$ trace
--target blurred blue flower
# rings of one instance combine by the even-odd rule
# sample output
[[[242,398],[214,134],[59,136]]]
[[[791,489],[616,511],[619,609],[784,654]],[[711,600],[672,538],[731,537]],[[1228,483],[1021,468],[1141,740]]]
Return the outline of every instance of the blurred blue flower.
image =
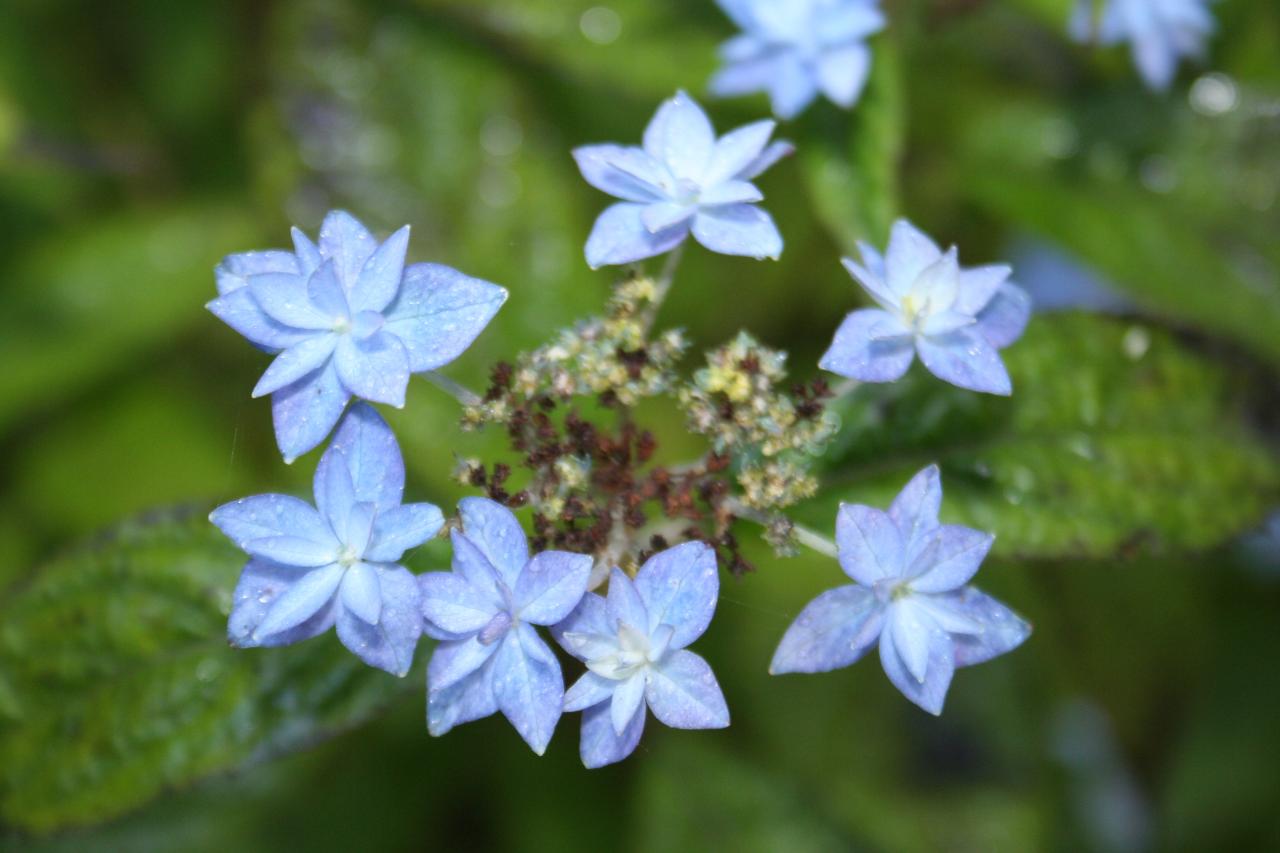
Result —
[[[404,265],[410,230],[406,225],[380,245],[362,224],[345,212],[333,211],[323,220],[318,245],[294,228],[295,253],[267,251],[228,256],[215,271],[220,295],[208,304],[209,310],[261,349],[278,354],[253,391],[255,397],[271,394],[277,443],[287,462],[319,445],[340,418],[351,396],[402,407],[410,374],[437,369],[458,357],[485,327],[506,299],[506,290],[438,264]]]
[[[744,32],[724,44],[720,52],[726,64],[711,80],[712,93],[724,97],[768,91],[775,116],[789,120],[799,114],[821,93],[846,110],[857,102],[868,78],[872,54],[863,40],[884,28],[885,20],[876,0],[716,0],[723,10]]]
[[[579,751],[584,765],[591,769],[620,761],[634,751],[643,730],[647,706],[661,722],[671,727],[689,729],[721,728],[729,725],[729,713],[713,671],[702,657],[684,649],[705,631],[713,615],[718,596],[718,576],[714,551],[704,543],[689,542],[661,552],[648,559],[633,580],[615,568],[609,582],[607,599],[588,592],[575,611],[552,631],[564,649],[585,662],[589,670],[564,694],[565,711],[584,711]]]
[[[1147,85],[1152,89],[1165,90],[1171,85],[1182,57],[1200,58],[1203,54],[1205,41],[1215,28],[1215,23],[1208,9],[1208,0],[1106,0],[1100,16],[1095,14],[1096,0],[1077,0],[1070,22],[1070,32],[1075,39],[1083,42],[1094,41],[1105,46],[1129,41],[1134,62]]]
[[[426,633],[440,641],[428,665],[428,728],[432,735],[442,735],[456,725],[502,712],[536,753],[544,753],[562,711],[564,691],[562,674],[556,656],[532,626],[550,626],[565,618],[584,596],[593,562],[591,556],[549,550],[529,558],[525,534],[512,512],[496,502],[482,498],[466,498],[459,503],[463,531],[453,531],[453,572],[430,572],[419,577]]]
[[[1005,264],[961,269],[955,247],[945,253],[928,237],[903,219],[895,222],[885,257],[864,243],[859,245],[865,266],[845,258],[844,265],[881,308],[856,310],[848,315],[837,331],[832,345],[819,362],[822,369],[867,382],[891,382],[904,376],[917,352],[926,367],[939,378],[963,388],[1002,395],[1010,394],[1013,386],[997,351],[1017,340],[1026,328],[1031,305],[1024,291],[1007,281],[1011,271]]]
[[[684,91],[663,103],[645,131],[642,148],[606,144],[580,147],[573,152],[582,174],[591,185],[625,201],[607,208],[598,218],[585,246],[586,259],[591,268],[628,263],[669,252],[692,234],[706,249],[725,254],[777,259],[784,243],[770,215],[755,205],[764,197],[751,180],[793,149],[789,142],[768,143],[776,124],[768,119],[742,127],[718,139],[705,112]]]
[[[841,568],[856,583],[829,590],[810,602],[787,630],[770,665],[771,674],[824,672],[847,666],[861,658],[878,639],[882,665],[890,680],[908,699],[932,714],[940,714],[955,668],[985,662],[1020,645],[1030,635],[1030,626],[1005,606],[968,584],[988,552],[994,537],[965,527],[938,523],[942,492],[938,467],[932,466],[918,473],[894,501],[888,512],[860,505],[842,505],[837,516],[836,537]]]
[[[340,641],[367,663],[402,677],[408,671],[422,630],[418,586],[411,572],[397,564],[406,550],[418,546],[436,534],[444,523],[441,511],[429,503],[401,504],[404,481],[403,459],[391,429],[371,407],[361,403],[349,411],[319,463],[314,480],[315,507],[299,499],[281,494],[258,495],[223,505],[212,513],[209,519],[251,557],[236,588],[228,628],[229,641],[240,648],[286,645],[315,636],[336,625]]]

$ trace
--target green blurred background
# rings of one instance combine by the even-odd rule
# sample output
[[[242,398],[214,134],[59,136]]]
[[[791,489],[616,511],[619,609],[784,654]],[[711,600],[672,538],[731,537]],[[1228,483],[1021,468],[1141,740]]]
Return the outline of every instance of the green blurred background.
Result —
[[[893,216],[905,213],[973,264],[1008,258],[1042,305],[1081,309],[1044,312],[1007,356],[1017,391],[1009,402],[952,391],[918,372],[892,388],[864,389],[841,408],[846,428],[824,465],[825,492],[798,514],[826,528],[837,500],[885,501],[923,463],[941,461],[949,494],[943,516],[997,532],[997,549],[977,580],[1036,623],[1032,641],[1008,657],[958,675],[942,719],[925,716],[892,690],[873,659],[833,675],[769,678],[770,651],[800,606],[842,577],[826,559],[777,560],[756,546],[757,574],[726,581],[717,618],[700,649],[715,665],[735,718],[726,732],[651,731],[622,766],[588,773],[578,764],[573,716],[539,759],[496,717],[433,740],[424,731],[423,648],[405,683],[360,666],[329,636],[288,650],[231,652],[222,637],[239,558],[202,520],[214,502],[262,490],[307,492],[315,455],[284,467],[272,442],[268,403],[247,396],[266,359],[205,312],[215,263],[226,253],[286,244],[290,223],[313,232],[327,209],[344,206],[381,233],[412,223],[411,259],[443,262],[509,287],[512,300],[450,375],[478,385],[490,365],[603,304],[613,272],[589,272],[580,253],[592,220],[608,201],[579,178],[568,151],[588,141],[636,141],[658,102],[681,86],[700,98],[731,26],[710,0],[240,0],[233,2],[8,0],[0,14],[0,794],[0,845],[29,850],[1020,850],[1277,849],[1280,845],[1280,540],[1259,526],[1280,497],[1276,393],[1280,346],[1280,7],[1271,0],[1222,1],[1209,56],[1164,96],[1143,89],[1124,50],[1088,50],[1065,40],[1068,0],[888,0],[891,30],[873,39],[875,71],[864,101],[849,115],[822,103],[782,130],[800,151],[759,180],[788,245],[777,265],[689,252],[662,318],[711,347],[744,328],[791,353],[794,376],[806,380],[837,322],[860,298],[836,259],[860,237],[881,243]],[[407,409],[390,416],[407,452],[411,497],[451,505],[453,456],[496,453],[498,435],[458,435],[453,400],[415,380]],[[672,408],[652,407],[670,459],[698,451]],[[764,114],[763,98],[707,104],[721,132]],[[412,569],[443,568],[448,552],[436,543],[412,555]]]

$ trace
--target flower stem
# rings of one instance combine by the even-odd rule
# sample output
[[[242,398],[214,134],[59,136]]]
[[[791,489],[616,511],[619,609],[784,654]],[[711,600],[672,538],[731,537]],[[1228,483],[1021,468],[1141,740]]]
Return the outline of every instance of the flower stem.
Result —
[[[453,396],[464,406],[477,406],[484,402],[480,395],[451,379],[435,371],[427,371],[422,375],[430,382]]]
[[[863,384],[860,380],[849,378],[845,378],[832,389],[831,399],[834,400],[842,398],[852,393]]]
[[[675,275],[684,252],[684,244],[682,243],[669,253],[655,283],[653,298],[645,313],[643,320],[643,325],[646,332],[651,328],[674,280]]]
[[[836,543],[832,540],[802,525],[791,522],[791,533],[797,542],[814,551],[834,559],[838,557],[838,551]],[[728,507],[734,515],[740,518],[751,521],[766,527],[770,526],[773,520],[767,513],[745,505],[734,498],[726,502]]]

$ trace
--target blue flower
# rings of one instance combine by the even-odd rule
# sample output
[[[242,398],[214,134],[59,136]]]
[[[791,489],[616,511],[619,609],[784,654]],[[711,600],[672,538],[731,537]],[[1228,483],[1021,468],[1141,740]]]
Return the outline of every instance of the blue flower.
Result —
[[[644,133],[643,148],[608,145],[583,146],[573,151],[581,172],[589,184],[624,201],[608,208],[598,218],[584,250],[591,268],[628,263],[669,252],[692,234],[706,248],[725,254],[777,259],[782,250],[782,239],[770,216],[754,204],[764,197],[751,180],[793,149],[787,142],[767,144],[776,124],[768,120],[746,125],[718,139],[704,111],[683,91],[662,104]]]
[[[821,93],[846,110],[857,102],[868,78],[872,55],[864,40],[884,27],[885,19],[874,0],[717,0],[722,9],[744,32],[724,44],[720,52],[727,65],[714,76],[710,84],[713,94],[724,97],[768,91],[775,116],[787,120],[799,114]]]
[[[278,354],[253,391],[255,397],[271,394],[277,442],[287,462],[319,445],[339,420],[351,396],[402,407],[410,374],[437,369],[458,357],[488,323],[508,296],[504,289],[435,263],[404,266],[410,228],[402,228],[380,245],[356,218],[337,210],[324,219],[318,245],[294,228],[295,252],[265,251],[228,256],[215,271],[220,295],[207,308],[262,350]]]
[[[562,712],[564,686],[558,659],[532,626],[556,624],[571,612],[584,595],[593,562],[591,556],[547,550],[530,558],[525,535],[514,515],[501,505],[484,498],[467,498],[459,503],[463,531],[453,531],[453,572],[430,572],[419,577],[426,632],[440,641],[428,665],[428,728],[432,735],[443,735],[454,726],[501,711],[536,753],[543,754]]]
[[[388,426],[372,408],[362,403],[350,409],[319,463],[314,480],[315,507],[299,499],[281,494],[258,495],[223,505],[212,513],[209,519],[251,557],[236,588],[228,628],[229,642],[241,648],[288,645],[320,634],[336,624],[340,641],[367,663],[402,677],[408,671],[422,630],[417,582],[408,570],[397,564],[404,552],[435,536],[444,522],[439,508],[427,503],[401,504],[405,472],[401,452]]]
[[[927,368],[938,377],[962,388],[1002,395],[1011,394],[1012,384],[997,351],[1019,339],[1029,319],[1030,303],[1024,291],[1007,281],[1011,269],[1001,264],[961,270],[955,247],[944,254],[933,241],[905,220],[895,222],[885,257],[863,243],[859,245],[865,266],[845,258],[844,265],[881,308],[857,310],[847,316],[819,365],[825,370],[867,382],[890,382],[903,377],[917,352]]]
[[[1215,28],[1215,23],[1207,8],[1207,0],[1107,0],[1100,17],[1095,19],[1095,0],[1077,0],[1070,23],[1070,32],[1075,39],[1083,42],[1094,41],[1107,46],[1129,41],[1134,62],[1147,85],[1152,89],[1165,90],[1172,84],[1181,57],[1199,58],[1203,55],[1205,41]]]
[[[723,728],[729,725],[729,713],[715,676],[705,660],[684,648],[703,634],[712,619],[719,591],[715,552],[702,542],[689,542],[654,555],[639,569],[634,581],[615,568],[609,582],[607,599],[589,592],[570,616],[552,631],[565,650],[584,661],[589,670],[564,694],[565,711],[583,711],[580,752],[585,767],[594,768],[621,761],[635,749],[643,730],[647,706],[661,722],[671,727],[689,729]]]
[[[991,547],[994,537],[965,527],[939,524],[938,513],[942,497],[939,470],[933,465],[915,476],[886,512],[862,505],[842,505],[838,513],[836,534],[840,566],[855,583],[827,591],[808,604],[785,633],[769,668],[772,674],[825,672],[857,662],[877,640],[884,672],[908,699],[932,714],[940,714],[955,668],[985,662],[1020,645],[1030,635],[1031,626],[1002,604],[968,584]]]

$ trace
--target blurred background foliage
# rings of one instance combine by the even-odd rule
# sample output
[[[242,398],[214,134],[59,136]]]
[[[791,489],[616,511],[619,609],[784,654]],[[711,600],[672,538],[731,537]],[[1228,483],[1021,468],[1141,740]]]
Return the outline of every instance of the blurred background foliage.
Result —
[[[653,731],[623,766],[587,773],[578,765],[576,718],[565,718],[546,758],[535,758],[497,718],[430,740],[423,725],[425,646],[404,683],[359,665],[331,636],[285,650],[232,653],[222,633],[240,558],[202,519],[216,501],[262,490],[307,492],[314,459],[280,465],[266,402],[247,398],[265,359],[203,311],[222,254],[285,243],[291,222],[313,231],[327,208],[344,206],[381,231],[413,223],[412,259],[444,262],[509,287],[512,301],[450,374],[479,385],[490,365],[601,305],[614,273],[587,270],[581,244],[606,199],[580,181],[568,152],[587,141],[635,141],[658,101],[683,86],[699,97],[731,26],[710,0],[236,0],[228,2],[9,0],[0,16],[0,763],[0,844],[29,850],[520,849],[585,850],[1184,850],[1280,848],[1279,526],[1258,527],[1280,495],[1276,392],[1280,349],[1280,7],[1270,0],[1222,1],[1210,56],[1165,96],[1143,90],[1124,50],[1088,50],[1065,40],[1068,0],[886,0],[892,27],[873,41],[876,69],[862,104],[850,115],[821,104],[784,130],[800,151],[761,180],[788,247],[777,265],[690,252],[663,316],[709,347],[745,328],[791,352],[795,377],[807,378],[840,317],[860,299],[836,259],[859,238],[880,242],[902,212],[977,263],[1012,257],[1020,281],[1048,308],[1008,355],[1016,396],[1001,401],[953,391],[919,372],[892,388],[864,388],[840,408],[846,427],[824,464],[825,492],[799,515],[824,528],[838,500],[884,501],[923,463],[941,461],[949,493],[944,516],[999,533],[980,583],[1035,622],[1034,638],[1012,656],[960,675],[939,721],[897,696],[872,661],[828,676],[769,678],[764,668],[782,630],[807,599],[841,578],[829,560],[753,555],[761,571],[726,586],[703,652],[715,665],[735,716],[727,732]],[[457,434],[453,400],[416,382],[407,408],[390,416],[406,450],[412,496],[449,506],[462,492],[449,478],[455,455],[497,454],[499,436]],[[672,409],[646,411],[667,437],[667,459],[699,452]],[[721,131],[761,116],[763,99],[708,104]],[[448,550],[434,543],[411,556],[415,571],[444,567]]]

